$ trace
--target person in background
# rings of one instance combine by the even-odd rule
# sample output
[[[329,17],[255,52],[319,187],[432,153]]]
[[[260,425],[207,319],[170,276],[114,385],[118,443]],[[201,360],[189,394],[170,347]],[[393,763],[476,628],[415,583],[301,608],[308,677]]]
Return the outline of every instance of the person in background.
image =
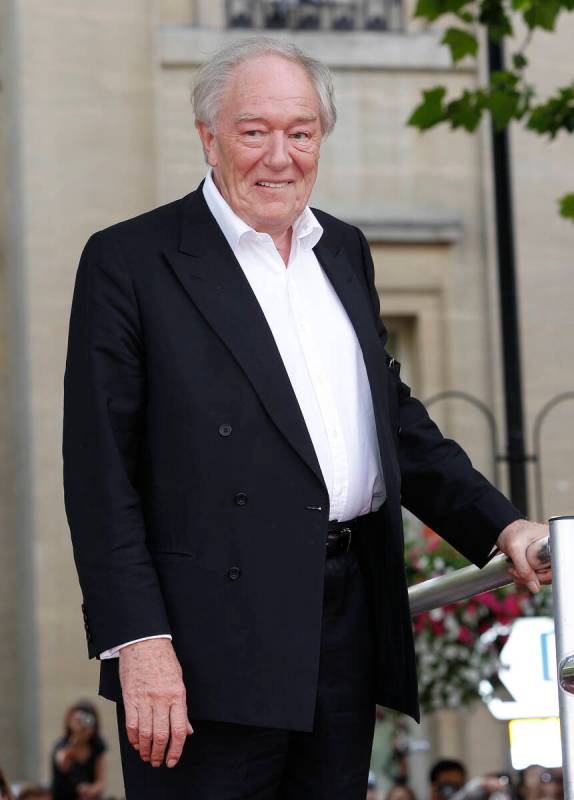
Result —
[[[416,796],[412,788],[406,784],[402,783],[397,783],[389,788],[385,796],[385,800],[416,800]]]
[[[0,771],[0,797],[3,800],[14,800],[8,781],[5,776],[1,768]]]
[[[533,797],[537,800],[563,800],[564,796],[563,775],[561,769],[558,768],[554,769],[545,769],[540,773],[537,785]]]
[[[507,773],[487,773],[486,775],[474,777],[463,785],[460,789],[450,796],[451,800],[510,800],[514,797],[512,784],[510,777]]]
[[[52,795],[49,789],[39,786],[26,786],[18,793],[18,800],[52,800]]]
[[[536,795],[540,780],[540,777],[545,770],[543,766],[539,764],[532,764],[519,772],[518,776],[517,793],[519,800],[532,800]]]
[[[368,779],[367,788],[366,800],[379,800],[380,795],[379,794],[377,786],[377,781],[374,772],[369,771]]]
[[[429,780],[431,789],[430,800],[448,800],[465,785],[467,778],[467,771],[462,762],[455,760],[441,759],[434,764],[429,773]]]
[[[52,756],[52,786],[53,800],[99,800],[103,795],[105,783],[105,752],[107,748],[105,741],[101,738],[98,713],[94,705],[87,701],[80,701],[69,708],[64,719],[64,735],[55,745]]]

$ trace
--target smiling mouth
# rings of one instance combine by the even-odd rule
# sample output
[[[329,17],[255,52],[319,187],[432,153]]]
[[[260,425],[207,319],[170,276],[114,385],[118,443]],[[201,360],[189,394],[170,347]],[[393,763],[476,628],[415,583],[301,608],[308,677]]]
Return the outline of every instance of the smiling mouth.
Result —
[[[266,181],[259,181],[255,184],[260,187],[275,189],[281,189],[285,188],[293,182],[291,181],[276,182]]]

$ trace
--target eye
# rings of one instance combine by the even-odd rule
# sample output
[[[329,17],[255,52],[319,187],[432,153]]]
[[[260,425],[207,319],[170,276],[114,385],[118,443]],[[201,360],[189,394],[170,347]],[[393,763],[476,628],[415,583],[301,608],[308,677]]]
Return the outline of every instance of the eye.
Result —
[[[310,134],[307,132],[302,131],[298,131],[291,134],[291,138],[297,141],[308,141],[310,138]]]
[[[257,138],[263,135],[263,131],[256,129],[252,129],[254,130],[248,130],[243,132],[243,136],[247,138]]]

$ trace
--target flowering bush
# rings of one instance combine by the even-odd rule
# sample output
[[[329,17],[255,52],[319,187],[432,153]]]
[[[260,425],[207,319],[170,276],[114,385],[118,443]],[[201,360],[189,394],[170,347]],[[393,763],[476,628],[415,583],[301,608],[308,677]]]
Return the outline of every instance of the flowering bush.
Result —
[[[465,602],[450,605],[417,615],[414,620],[415,645],[417,654],[421,703],[424,711],[433,711],[445,708],[457,708],[468,704],[478,698],[480,681],[487,680],[497,687],[501,650],[508,636],[513,620],[520,616],[551,615],[551,595],[545,588],[536,596],[524,589],[511,586],[502,589],[483,593]],[[429,529],[424,529],[422,537],[407,539],[407,574],[410,585],[469,565],[467,560]]]

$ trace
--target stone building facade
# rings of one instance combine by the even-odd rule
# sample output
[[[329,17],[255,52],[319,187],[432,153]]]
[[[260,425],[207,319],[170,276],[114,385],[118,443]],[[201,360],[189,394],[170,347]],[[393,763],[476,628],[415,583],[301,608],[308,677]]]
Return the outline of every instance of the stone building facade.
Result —
[[[62,499],[61,438],[62,385],[69,309],[76,265],[83,245],[91,232],[185,194],[198,185],[206,169],[194,128],[188,96],[195,69],[219,44],[248,34],[225,28],[224,0],[100,0],[94,4],[71,0],[5,0],[0,5],[0,549],[0,761],[12,777],[47,777],[49,749],[60,730],[64,709],[78,697],[96,695],[97,665],[87,661],[77,584]],[[500,342],[488,128],[473,136],[441,130],[421,135],[404,125],[422,90],[441,82],[454,92],[482,80],[482,68],[469,63],[453,69],[436,33],[409,21],[405,31],[277,31],[333,67],[340,118],[334,134],[325,142],[313,204],[363,227],[372,245],[381,300],[396,352],[419,396],[427,398],[445,389],[466,389],[491,408],[502,428]],[[555,198],[574,187],[566,168],[572,144],[562,140],[551,145],[515,130],[512,142],[526,413],[529,431],[542,404],[560,392],[573,389],[574,228],[557,216]],[[434,748],[424,759],[439,754],[465,758],[473,774],[507,767],[506,729],[479,707],[466,715],[448,714],[426,724]],[[545,424],[545,513],[571,513],[574,480],[572,428],[573,408],[563,404]],[[571,80],[571,47],[574,19],[564,18],[557,35],[537,34],[531,48],[532,78],[546,91]],[[436,419],[465,444],[480,469],[493,475],[483,419],[467,407],[455,402],[436,406]],[[116,747],[110,754],[110,790],[122,792]],[[116,743],[112,708],[100,703],[110,743]],[[403,11],[409,20],[413,1]]]

